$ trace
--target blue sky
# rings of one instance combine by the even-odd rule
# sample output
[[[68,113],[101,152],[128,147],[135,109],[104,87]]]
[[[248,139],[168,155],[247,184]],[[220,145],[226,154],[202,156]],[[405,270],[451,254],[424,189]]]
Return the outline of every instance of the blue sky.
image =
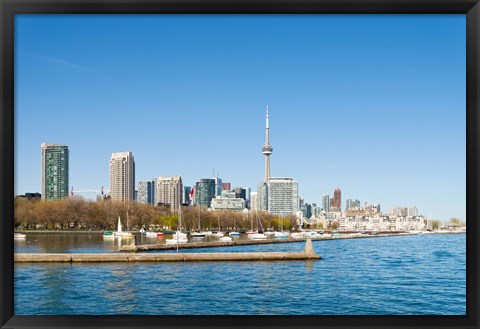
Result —
[[[223,180],[255,191],[264,174],[264,160],[261,150],[264,143],[265,105],[269,104],[272,177],[295,177],[306,202],[320,204],[323,192],[332,195],[337,184],[342,190],[342,207],[348,198],[380,204],[384,212],[395,206],[416,206],[423,215],[446,220],[453,216],[466,219],[465,15],[200,15],[17,15],[15,25],[15,164],[16,194],[41,191],[40,143],[45,142],[65,144],[70,148],[70,185],[77,189],[99,189],[110,184],[108,164],[112,152],[133,151],[136,163],[136,182],[162,176],[181,175],[185,185],[193,185],[198,179],[212,177],[214,167]]]

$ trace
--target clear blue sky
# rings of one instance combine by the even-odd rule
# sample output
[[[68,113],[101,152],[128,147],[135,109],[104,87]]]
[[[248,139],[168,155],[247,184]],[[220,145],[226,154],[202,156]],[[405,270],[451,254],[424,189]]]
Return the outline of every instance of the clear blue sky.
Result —
[[[320,204],[323,192],[332,195],[337,184],[342,190],[342,207],[348,198],[380,204],[384,212],[395,206],[417,206],[421,214],[446,220],[454,216],[466,220],[466,186],[465,15],[459,15],[254,15],[247,16],[97,15],[21,15],[16,17],[15,62],[16,194],[41,191],[40,143],[45,142],[65,144],[70,148],[70,185],[76,189],[109,188],[109,161],[112,152],[133,151],[136,163],[136,182],[162,176],[181,175],[185,185],[193,185],[198,179],[212,177],[215,167],[223,180],[255,191],[264,174],[264,158],[260,151],[264,143],[265,107],[268,102],[270,112],[271,171],[273,177],[295,177],[306,202]]]

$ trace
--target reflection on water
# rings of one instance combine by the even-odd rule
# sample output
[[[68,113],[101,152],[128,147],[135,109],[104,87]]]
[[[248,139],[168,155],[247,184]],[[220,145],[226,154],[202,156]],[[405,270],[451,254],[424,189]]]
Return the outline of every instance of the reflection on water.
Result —
[[[15,239],[15,252],[20,253],[91,253],[114,252],[118,252],[119,248],[123,245],[131,243],[131,239],[121,239],[117,238],[113,239],[104,239],[101,232],[83,233],[59,233],[26,233],[26,239]],[[173,237],[168,234],[161,237],[146,237],[145,235],[135,234],[136,244],[165,244],[166,239]],[[218,238],[214,236],[207,236],[204,238],[189,238],[189,242],[207,242],[218,241]],[[236,239],[247,239],[243,236]]]

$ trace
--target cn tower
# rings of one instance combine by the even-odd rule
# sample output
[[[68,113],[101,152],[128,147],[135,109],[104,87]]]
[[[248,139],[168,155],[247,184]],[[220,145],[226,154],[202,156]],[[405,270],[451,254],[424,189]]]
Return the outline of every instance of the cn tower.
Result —
[[[268,183],[270,176],[270,156],[273,152],[273,149],[269,143],[269,123],[268,108],[268,104],[266,107],[266,141],[264,147],[262,148],[262,152],[265,156],[265,183]]]

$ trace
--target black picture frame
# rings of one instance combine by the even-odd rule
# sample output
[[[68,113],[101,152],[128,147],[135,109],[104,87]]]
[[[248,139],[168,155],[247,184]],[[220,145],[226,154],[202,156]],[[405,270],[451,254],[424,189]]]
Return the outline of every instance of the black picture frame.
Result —
[[[478,0],[356,0],[261,0],[253,1],[221,0],[199,1],[192,0],[114,1],[40,1],[2,0],[1,5],[1,129],[0,162],[1,167],[0,184],[1,215],[0,226],[0,327],[5,328],[163,328],[354,328],[360,327],[381,328],[478,328],[480,311],[478,282],[479,276],[479,214],[478,210],[479,162],[479,86],[480,5]],[[466,65],[467,69],[466,94],[466,133],[467,227],[467,316],[14,316],[14,266],[13,262],[14,244],[13,238],[14,164],[14,15],[19,14],[131,14],[149,13],[218,14],[435,14],[466,14]]]

